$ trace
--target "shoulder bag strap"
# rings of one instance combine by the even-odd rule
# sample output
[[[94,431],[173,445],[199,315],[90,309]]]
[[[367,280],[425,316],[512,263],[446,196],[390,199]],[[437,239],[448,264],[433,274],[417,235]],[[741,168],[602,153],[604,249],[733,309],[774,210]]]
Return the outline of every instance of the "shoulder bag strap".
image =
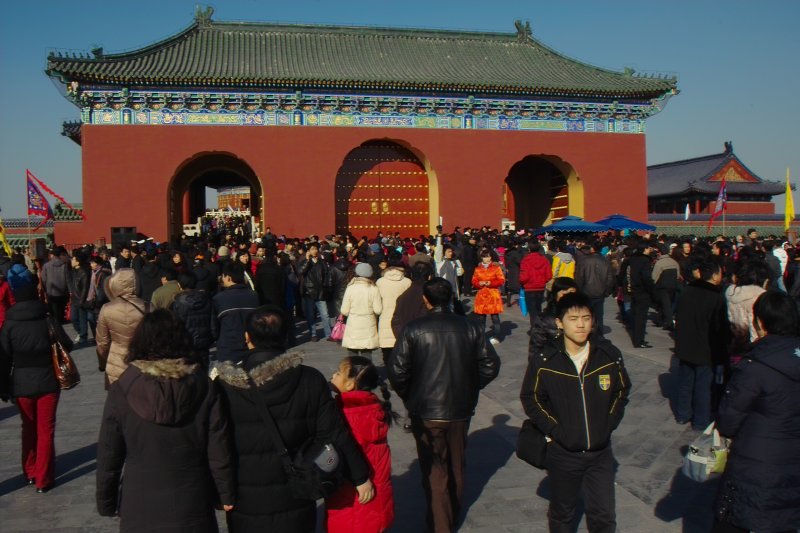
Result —
[[[257,391],[255,383],[249,374],[245,369],[245,374],[250,385],[250,391],[249,395],[252,401],[255,403],[257,412],[264,422],[270,439],[276,449],[279,453],[284,469],[288,473],[294,469],[289,453],[269,409]]]
[[[147,314],[149,311],[149,302],[145,302],[145,308],[144,310],[134,303],[126,298],[127,297],[121,297],[124,301],[128,303],[132,306],[143,315]]]

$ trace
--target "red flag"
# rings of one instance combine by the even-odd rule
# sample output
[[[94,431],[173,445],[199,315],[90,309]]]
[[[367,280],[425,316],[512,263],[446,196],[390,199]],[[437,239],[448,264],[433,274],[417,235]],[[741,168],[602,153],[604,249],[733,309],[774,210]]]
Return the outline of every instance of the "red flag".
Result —
[[[44,217],[44,223],[54,217],[48,201],[39,188],[36,183],[32,180],[30,175],[28,175],[27,180],[28,211],[28,215],[32,215]]]
[[[724,177],[723,178],[720,188],[715,205],[714,210],[710,216],[708,228],[710,229],[714,220],[720,216],[726,210],[727,206],[727,194],[726,181]]]
[[[83,221],[85,220],[85,216],[83,212],[75,208],[61,196],[56,193],[43,182],[36,177],[30,170],[26,169],[26,174],[29,185],[32,180],[42,188],[43,190],[57,199],[63,204],[77,213]],[[50,217],[52,219],[52,211]],[[29,201],[29,207],[30,205],[30,199]],[[29,209],[29,215],[30,213],[30,207]]]

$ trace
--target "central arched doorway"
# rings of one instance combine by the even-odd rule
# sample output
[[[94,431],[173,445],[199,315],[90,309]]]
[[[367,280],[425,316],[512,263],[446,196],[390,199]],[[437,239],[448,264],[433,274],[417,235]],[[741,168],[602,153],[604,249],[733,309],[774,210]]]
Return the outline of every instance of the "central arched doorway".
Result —
[[[170,185],[168,197],[169,235],[172,240],[183,234],[183,225],[193,223],[206,212],[206,208],[214,209],[227,207],[219,204],[215,201],[208,206],[206,200],[206,188],[233,193],[231,197],[243,197],[236,206],[230,206],[237,209],[247,206],[257,225],[263,220],[263,190],[260,180],[249,165],[234,155],[226,153],[205,153],[196,155],[180,165]],[[249,188],[249,198],[244,192]]]
[[[431,197],[430,178],[425,166],[411,150],[390,140],[374,140],[365,143],[348,153],[337,173],[335,188],[336,230],[338,234],[373,235],[378,232],[391,233],[398,232],[403,236],[428,234],[430,230],[430,213]]]
[[[583,216],[583,191],[580,179],[572,166],[555,156],[526,156],[512,166],[504,183],[504,209],[506,216],[514,221],[517,228],[536,228],[559,220],[568,215]]]

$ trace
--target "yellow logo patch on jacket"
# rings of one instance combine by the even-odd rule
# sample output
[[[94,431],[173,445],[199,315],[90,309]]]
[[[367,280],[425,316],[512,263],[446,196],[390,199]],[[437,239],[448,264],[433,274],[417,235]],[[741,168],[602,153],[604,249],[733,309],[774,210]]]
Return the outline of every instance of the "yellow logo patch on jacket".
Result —
[[[604,391],[609,390],[611,383],[611,378],[609,374],[605,374],[603,375],[599,375],[598,380],[599,378],[599,383],[600,389]]]

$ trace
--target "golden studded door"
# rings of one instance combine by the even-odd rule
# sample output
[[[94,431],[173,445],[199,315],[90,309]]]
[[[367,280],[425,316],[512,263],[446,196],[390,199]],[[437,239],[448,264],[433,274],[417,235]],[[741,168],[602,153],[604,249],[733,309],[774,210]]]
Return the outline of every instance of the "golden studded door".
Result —
[[[336,232],[342,234],[351,233],[357,236],[372,236],[381,230],[384,234],[398,232],[403,236],[429,234],[429,201],[428,178],[423,166],[409,150],[388,141],[372,141],[350,152],[338,172],[336,183]]]

